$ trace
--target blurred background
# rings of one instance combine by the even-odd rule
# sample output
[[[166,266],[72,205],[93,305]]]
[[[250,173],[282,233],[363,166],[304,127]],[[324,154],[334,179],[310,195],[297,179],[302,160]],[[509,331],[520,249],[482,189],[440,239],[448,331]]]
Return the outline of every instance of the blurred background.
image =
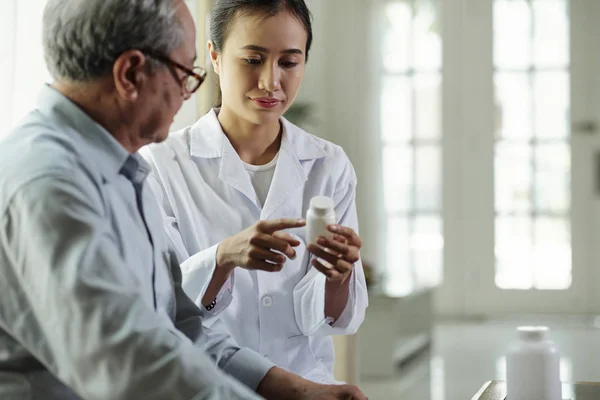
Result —
[[[504,352],[517,324],[548,324],[562,352],[561,371],[563,381],[600,381],[600,360],[589,356],[600,344],[600,246],[595,245],[600,231],[600,137],[597,130],[600,113],[600,0],[307,0],[313,13],[315,38],[301,93],[287,117],[310,132],[341,145],[352,160],[359,179],[357,204],[364,247],[362,254],[369,278],[370,304],[366,319],[357,336],[336,338],[336,373],[340,379],[359,384],[372,400],[401,398],[441,400],[468,399],[488,380],[505,378]],[[1,0],[0,11],[0,137],[33,107],[41,84],[49,80],[41,50],[41,16],[45,0]],[[208,83],[180,110],[173,129],[193,124],[216,100],[216,79],[211,72]],[[197,21],[200,60],[209,67],[205,49],[211,0],[186,0]]]

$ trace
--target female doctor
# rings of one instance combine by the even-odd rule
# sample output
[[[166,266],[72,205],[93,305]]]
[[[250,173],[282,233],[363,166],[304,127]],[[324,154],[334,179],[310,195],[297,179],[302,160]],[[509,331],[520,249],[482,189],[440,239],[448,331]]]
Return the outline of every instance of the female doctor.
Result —
[[[316,382],[333,383],[334,348],[330,335],[354,334],[362,322],[367,304],[366,284],[359,256],[361,241],[356,232],[358,228],[355,206],[356,176],[350,161],[340,147],[311,135],[286,120],[282,115],[292,105],[300,87],[312,38],[310,14],[303,0],[216,0],[211,19],[211,39],[208,45],[213,67],[220,79],[222,106],[212,110],[192,126],[171,134],[164,143],[150,146],[142,152],[152,166],[150,184],[162,207],[167,232],[182,264],[185,291],[205,312],[207,325],[227,330],[241,345],[252,348],[283,368]],[[338,224],[330,226],[332,237],[307,246],[303,219],[312,196],[327,195],[334,201]]]

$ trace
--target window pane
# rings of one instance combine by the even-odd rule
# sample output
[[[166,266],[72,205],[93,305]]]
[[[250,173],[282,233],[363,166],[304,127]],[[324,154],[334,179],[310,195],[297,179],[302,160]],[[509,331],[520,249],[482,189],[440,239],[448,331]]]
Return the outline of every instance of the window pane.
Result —
[[[418,279],[422,284],[435,285],[441,280],[442,249],[441,215],[441,149],[439,143],[441,136],[441,80],[442,50],[439,9],[441,0],[387,0],[383,2],[382,54],[383,74],[381,82],[380,114],[381,136],[383,144],[384,200],[387,215],[386,262],[387,279],[384,283],[384,289],[393,294],[406,294],[413,290]],[[434,216],[415,218],[419,212]],[[422,268],[417,274],[416,267]]]
[[[539,289],[567,289],[571,284],[571,252],[570,225],[567,218],[540,218],[535,221],[533,260],[533,265],[535,277],[535,287]]]
[[[495,77],[495,87],[497,114],[496,138],[502,138],[527,139],[532,136],[531,88],[528,74],[524,73],[497,73]]]
[[[531,63],[531,10],[527,1],[523,0],[495,0],[494,5],[494,55],[495,65],[499,68],[524,69],[529,67]]]
[[[561,213],[565,214],[569,212],[570,204],[570,146],[566,143],[538,145],[535,150],[535,162],[536,166],[535,177],[535,188],[536,210],[543,212]]]
[[[420,216],[415,219],[414,231],[411,237],[411,247],[414,252],[415,268],[416,277],[419,284],[429,287],[435,286],[441,283],[443,274],[442,267],[442,256],[444,243],[442,233],[442,222],[439,216]]]
[[[413,154],[412,147],[408,146],[391,146],[383,148],[383,173],[384,195],[384,201],[387,212],[407,211],[412,209],[413,181]]]
[[[496,285],[504,289],[566,289],[571,285],[570,206],[571,167],[569,138],[570,122],[569,25],[568,0],[494,0],[494,48],[496,107],[495,185],[496,219]]]
[[[535,125],[537,138],[563,138],[567,137],[569,133],[570,117],[569,102],[570,104],[569,77],[569,73],[565,71],[558,71],[554,72],[539,72],[534,75],[535,111]]]
[[[386,278],[384,281],[385,291],[391,295],[404,295],[410,293],[414,286],[414,277],[410,260],[409,220],[406,218],[393,217],[388,219],[387,225],[386,262]]]
[[[529,217],[497,217],[495,226],[496,242],[495,246],[496,266],[496,272],[495,281],[497,286],[502,289],[531,289],[533,286],[534,278],[531,260],[532,250],[531,235],[532,231],[531,220]]]
[[[415,208],[419,211],[426,212],[434,212],[441,209],[441,159],[439,146],[418,146],[415,151],[416,155],[416,178],[415,182],[416,200]]]
[[[412,48],[414,53],[414,70],[439,70],[441,67],[442,43],[440,33],[440,24],[438,11],[439,9],[439,1],[429,0],[416,0],[414,4],[413,36],[414,40]]]
[[[415,99],[415,119],[416,123],[415,132],[416,139],[426,139],[439,138],[441,130],[441,75],[437,73],[435,74],[418,74],[414,77]]]
[[[521,212],[530,211],[532,207],[531,202],[531,183],[532,147],[526,144],[514,144],[503,142],[496,144],[495,153],[495,194],[496,210],[503,213],[512,212]]]
[[[533,52],[534,62],[537,67],[556,67],[567,66],[569,63],[569,25],[568,18],[567,1],[563,0],[533,0],[534,30]]]
[[[410,44],[412,11],[410,4],[404,1],[397,1],[386,4],[384,11],[383,42],[382,49],[383,65],[386,70],[392,72],[402,72],[407,70],[410,62],[409,53]]]
[[[412,138],[412,111],[411,84],[409,79],[404,77],[385,77],[382,79],[381,104],[381,131],[383,142],[406,142]]]

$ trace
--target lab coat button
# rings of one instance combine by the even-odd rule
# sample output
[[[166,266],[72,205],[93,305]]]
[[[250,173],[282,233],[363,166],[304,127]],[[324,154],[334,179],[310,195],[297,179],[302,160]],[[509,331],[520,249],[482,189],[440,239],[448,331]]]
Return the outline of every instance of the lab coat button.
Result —
[[[267,295],[262,298],[262,305],[265,307],[269,307],[272,305],[273,301],[272,297]]]

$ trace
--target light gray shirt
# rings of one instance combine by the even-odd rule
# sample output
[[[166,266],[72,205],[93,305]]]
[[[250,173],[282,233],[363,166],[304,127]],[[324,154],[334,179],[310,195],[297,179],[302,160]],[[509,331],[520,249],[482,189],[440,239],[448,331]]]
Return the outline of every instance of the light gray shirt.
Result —
[[[144,160],[136,154],[131,155],[104,129],[73,103],[53,88],[44,86],[36,108],[0,145],[0,399],[178,399],[258,399],[250,389],[255,389],[273,364],[249,349],[240,349],[227,334],[203,327],[199,308],[182,292],[180,267],[168,246],[159,210],[145,182],[149,169]]]

